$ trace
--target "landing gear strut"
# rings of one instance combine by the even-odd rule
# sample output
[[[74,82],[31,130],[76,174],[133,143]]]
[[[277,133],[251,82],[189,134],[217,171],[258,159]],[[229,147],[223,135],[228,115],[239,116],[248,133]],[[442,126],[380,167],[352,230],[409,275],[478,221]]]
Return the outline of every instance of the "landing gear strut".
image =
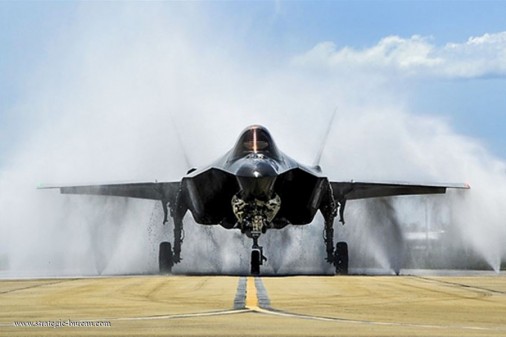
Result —
[[[334,265],[337,275],[348,275],[348,264],[349,260],[348,251],[348,246],[346,242],[338,242],[336,245],[334,251],[334,220],[337,215],[337,210],[339,209],[340,222],[344,225],[344,216],[343,218],[345,204],[345,200],[335,202],[330,185],[325,199],[320,209],[324,217],[325,222],[324,239],[326,246],[326,250],[327,254],[326,261]]]
[[[334,265],[337,275],[348,275],[348,267],[349,259],[348,250],[348,246],[346,242],[338,242],[336,245],[334,251],[334,245],[333,234],[334,232],[332,223],[326,221],[325,224],[324,240],[326,244],[327,256],[326,261]]]
[[[181,191],[177,195],[176,200],[170,202],[170,216],[172,217],[174,224],[174,240],[173,249],[171,243],[167,242],[161,242],[159,250],[159,270],[161,274],[171,273],[173,266],[181,261],[181,247],[184,239],[183,218],[187,210],[187,209],[182,200]],[[162,204],[164,213],[164,218],[163,225],[167,222],[168,213],[167,200],[162,200]]]

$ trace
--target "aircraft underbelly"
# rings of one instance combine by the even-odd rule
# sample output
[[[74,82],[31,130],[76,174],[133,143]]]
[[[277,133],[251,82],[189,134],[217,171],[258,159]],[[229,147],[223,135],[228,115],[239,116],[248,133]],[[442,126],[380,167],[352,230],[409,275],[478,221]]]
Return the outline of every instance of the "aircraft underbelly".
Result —
[[[237,221],[232,208],[232,198],[240,192],[240,187],[235,176],[219,169],[212,168],[196,176],[184,178],[183,183],[183,189],[186,193],[186,202],[196,222],[203,225],[213,225],[227,223],[231,226]],[[281,206],[273,221],[273,228],[282,228],[288,224],[303,225],[311,223],[319,207],[323,188],[327,179],[313,175],[296,167],[278,176],[273,191],[281,198]]]
[[[323,192],[326,182],[328,183],[326,178],[316,176],[297,168],[287,172],[279,176],[275,188],[281,199],[281,208],[277,215],[277,218],[284,218],[294,225],[303,225],[311,223],[320,206]]]
[[[196,222],[203,225],[213,225],[220,224],[225,218],[234,219],[231,204],[232,197],[239,191],[239,187],[234,176],[218,169],[212,168],[196,176],[183,179],[183,190],[185,194],[186,203]]]

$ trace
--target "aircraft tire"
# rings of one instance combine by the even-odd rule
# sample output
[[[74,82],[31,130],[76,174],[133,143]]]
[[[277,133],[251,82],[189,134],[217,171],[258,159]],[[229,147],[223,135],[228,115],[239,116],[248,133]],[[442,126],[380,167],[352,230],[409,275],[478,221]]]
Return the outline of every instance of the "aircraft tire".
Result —
[[[334,262],[336,269],[336,274],[339,275],[347,275],[348,273],[348,264],[349,260],[348,251],[348,246],[346,242],[338,242],[336,245],[335,258]]]
[[[162,242],[160,243],[159,252],[159,270],[161,274],[164,274],[171,273],[173,265],[174,265],[172,248],[170,242]]]
[[[255,249],[256,250],[252,250],[251,257],[251,274],[254,275],[259,275],[260,273],[260,266],[262,257],[260,251]]]

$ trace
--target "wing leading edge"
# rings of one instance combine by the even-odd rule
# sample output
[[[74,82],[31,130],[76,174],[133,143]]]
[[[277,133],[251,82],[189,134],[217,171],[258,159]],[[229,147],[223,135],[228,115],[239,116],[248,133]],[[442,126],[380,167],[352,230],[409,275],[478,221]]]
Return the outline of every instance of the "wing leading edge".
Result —
[[[122,183],[91,185],[69,186],[40,186],[41,189],[52,188],[58,188],[61,194],[101,195],[106,196],[127,197],[144,199],[157,200],[161,201],[163,209],[164,215],[163,223],[166,223],[168,219],[168,203],[172,207],[175,205],[181,183],[179,182],[138,182],[136,183]]]
[[[467,184],[419,184],[396,182],[359,182],[351,181],[349,182],[330,182],[332,187],[334,196],[336,200],[352,200],[370,198],[407,195],[440,194],[444,194],[448,188],[461,189],[468,189],[471,187]]]
[[[347,182],[330,182],[334,198],[339,205],[339,221],[344,224],[344,210],[347,200],[353,200],[371,198],[396,196],[409,195],[440,194],[444,194],[448,188],[461,189],[468,189],[471,187],[467,184],[418,184],[398,182],[360,182],[351,181]]]
[[[171,201],[176,196],[180,186],[180,182],[141,182],[139,183],[118,183],[110,184],[90,185],[68,186],[43,186],[38,188],[58,188],[62,194],[74,194],[95,195],[112,196],[127,197],[156,200],[164,200]]]

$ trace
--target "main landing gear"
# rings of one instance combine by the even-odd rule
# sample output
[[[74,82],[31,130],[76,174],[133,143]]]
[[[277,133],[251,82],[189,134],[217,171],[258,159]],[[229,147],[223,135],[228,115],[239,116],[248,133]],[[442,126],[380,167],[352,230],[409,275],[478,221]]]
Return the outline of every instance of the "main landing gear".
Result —
[[[171,243],[169,242],[162,242],[160,243],[159,252],[159,270],[161,274],[166,274],[171,273],[173,265],[174,265],[174,258]]]
[[[181,247],[184,239],[183,218],[187,210],[187,209],[181,201],[181,196],[179,192],[175,202],[170,202],[170,214],[174,223],[174,242],[173,247],[170,242],[161,242],[159,248],[159,270],[161,274],[167,274],[172,272],[173,266],[181,261]],[[167,200],[162,200],[162,204],[164,212],[164,218],[163,225],[168,221],[168,218]]]
[[[347,275],[348,273],[349,256],[348,255],[348,246],[346,242],[338,242],[336,245],[334,250],[333,230],[333,226],[326,221],[325,223],[324,240],[326,244],[327,256],[326,261],[334,265],[336,274],[339,275]]]
[[[348,250],[348,246],[346,242],[338,242],[334,248],[334,220],[337,215],[337,210],[339,209],[340,222],[344,225],[344,219],[343,217],[345,204],[345,200],[336,203],[331,192],[330,188],[327,192],[326,202],[322,203],[322,207],[320,209],[324,217],[325,222],[324,237],[324,241],[326,245],[326,250],[327,254],[326,261],[334,265],[336,274],[339,275],[348,275],[348,269],[349,259]]]
[[[334,265],[336,274],[339,275],[347,275],[348,273],[349,256],[348,253],[348,246],[346,242],[338,242],[336,245],[334,250],[333,232],[333,228],[326,223],[324,236],[324,240],[326,244],[327,250],[327,256],[326,261]]]
[[[346,242],[338,242],[336,245],[336,249],[334,255],[334,260],[333,262],[336,269],[336,274],[341,275],[347,275],[348,273],[348,259],[349,261],[348,252],[348,246]]]
[[[183,241],[182,230],[182,221],[180,226],[175,225],[174,232],[174,250],[170,242],[161,242],[159,248],[159,260],[158,258],[159,266],[159,270],[161,274],[168,274],[172,272],[172,267],[181,261],[180,252],[181,254],[181,246]]]

